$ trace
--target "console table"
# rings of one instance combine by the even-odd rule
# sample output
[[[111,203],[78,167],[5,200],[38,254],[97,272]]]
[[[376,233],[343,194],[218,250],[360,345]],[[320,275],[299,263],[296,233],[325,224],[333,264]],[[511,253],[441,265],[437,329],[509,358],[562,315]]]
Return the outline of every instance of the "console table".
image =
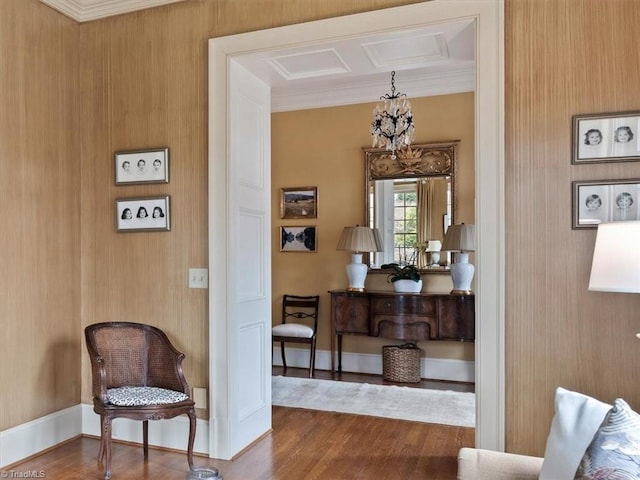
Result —
[[[338,358],[338,372],[342,372],[342,335],[362,335],[415,342],[423,340],[475,341],[475,297],[471,295],[461,295],[418,293],[396,293],[392,291],[376,291],[354,292],[343,290],[329,290],[331,297],[331,371],[335,372],[335,342],[337,336]]]

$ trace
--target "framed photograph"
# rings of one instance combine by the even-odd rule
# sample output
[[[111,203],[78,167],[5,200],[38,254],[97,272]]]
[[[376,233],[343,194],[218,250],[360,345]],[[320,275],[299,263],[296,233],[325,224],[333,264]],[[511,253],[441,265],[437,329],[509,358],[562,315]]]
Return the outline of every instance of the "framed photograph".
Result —
[[[159,197],[125,198],[116,200],[115,210],[116,220],[116,232],[165,231],[170,231],[170,215],[169,196],[161,196]]]
[[[640,220],[638,204],[640,200],[640,179],[626,179],[624,180],[582,181],[572,181],[573,193],[573,229],[590,228],[595,228],[601,223],[621,221]]]
[[[572,164],[610,162],[633,161],[640,161],[640,111],[604,114],[573,115],[573,153]]]
[[[280,217],[284,219],[317,218],[317,187],[297,187],[293,188],[281,188],[280,213]]]
[[[316,226],[280,226],[280,233],[281,244],[280,251],[282,252],[317,252],[317,245]]]
[[[120,152],[116,152],[114,156],[115,164],[115,181],[116,185],[152,183],[169,183],[169,155],[168,148]]]

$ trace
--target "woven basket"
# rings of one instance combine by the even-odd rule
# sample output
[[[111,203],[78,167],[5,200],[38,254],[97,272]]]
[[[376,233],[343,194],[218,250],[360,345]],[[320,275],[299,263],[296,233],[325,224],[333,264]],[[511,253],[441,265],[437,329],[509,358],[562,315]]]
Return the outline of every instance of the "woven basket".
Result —
[[[421,370],[420,366],[421,350],[414,344],[408,343],[401,345],[391,345],[382,347],[383,353],[383,379],[387,381],[407,383],[418,383],[421,379]]]

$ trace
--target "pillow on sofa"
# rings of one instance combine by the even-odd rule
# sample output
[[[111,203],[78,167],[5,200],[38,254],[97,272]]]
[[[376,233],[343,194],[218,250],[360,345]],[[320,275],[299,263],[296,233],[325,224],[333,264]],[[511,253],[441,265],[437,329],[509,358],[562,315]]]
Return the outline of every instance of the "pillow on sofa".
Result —
[[[585,453],[575,475],[575,480],[618,479],[640,479],[640,415],[633,411],[623,399],[617,399],[603,422]]]
[[[586,450],[604,419],[611,406],[585,395],[558,387],[555,396],[555,412],[547,441],[543,463],[540,474],[539,480],[573,480],[579,464]]]

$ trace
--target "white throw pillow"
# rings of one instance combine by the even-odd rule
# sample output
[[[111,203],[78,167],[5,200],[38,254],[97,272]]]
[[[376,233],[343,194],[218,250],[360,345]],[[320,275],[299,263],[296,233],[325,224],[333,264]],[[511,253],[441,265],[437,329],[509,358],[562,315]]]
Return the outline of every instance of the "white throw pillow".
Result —
[[[555,412],[547,441],[544,458],[539,480],[573,480],[580,462],[586,450],[604,419],[611,406],[585,395],[558,387],[555,396]]]

